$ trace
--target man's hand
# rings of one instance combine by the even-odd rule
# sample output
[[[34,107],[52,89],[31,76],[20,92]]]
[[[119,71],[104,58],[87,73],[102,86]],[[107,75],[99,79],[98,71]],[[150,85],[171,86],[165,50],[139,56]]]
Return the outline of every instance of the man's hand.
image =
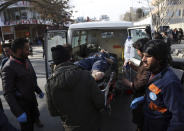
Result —
[[[25,112],[23,113],[18,117],[17,118],[18,122],[23,123],[23,122],[27,122],[27,116]]]
[[[127,79],[126,78],[122,78],[122,84],[125,86],[132,88],[132,82],[131,82]]]
[[[39,97],[40,99],[44,98],[44,93],[42,91],[40,94],[39,92]]]
[[[144,96],[140,96],[142,97],[138,97],[134,99],[131,103],[130,108],[133,109],[137,108],[138,104],[142,103],[144,100]]]

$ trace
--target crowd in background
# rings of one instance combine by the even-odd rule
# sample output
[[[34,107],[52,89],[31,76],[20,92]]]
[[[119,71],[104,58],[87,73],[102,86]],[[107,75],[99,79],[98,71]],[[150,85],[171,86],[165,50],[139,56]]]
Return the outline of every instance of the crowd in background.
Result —
[[[183,34],[183,29],[182,28],[178,28],[177,30],[177,28],[171,29],[168,27],[168,28],[164,30],[160,30],[157,32],[153,32],[153,38],[155,38],[156,36],[156,38],[160,37],[160,39],[165,39],[167,42],[169,40],[171,44],[181,44],[181,40],[184,39]]]

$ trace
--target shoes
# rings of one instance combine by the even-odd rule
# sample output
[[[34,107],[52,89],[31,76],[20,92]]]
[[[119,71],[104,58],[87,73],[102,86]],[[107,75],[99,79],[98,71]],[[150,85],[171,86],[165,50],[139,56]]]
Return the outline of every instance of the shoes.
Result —
[[[42,122],[41,123],[40,119],[38,119],[35,121],[35,125],[40,128],[42,128],[44,126]]]

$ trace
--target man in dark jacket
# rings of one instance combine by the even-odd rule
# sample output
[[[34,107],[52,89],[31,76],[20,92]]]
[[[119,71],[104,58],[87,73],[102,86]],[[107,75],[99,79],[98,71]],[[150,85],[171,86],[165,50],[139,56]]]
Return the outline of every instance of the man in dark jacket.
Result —
[[[5,64],[3,67],[2,72],[2,82],[5,99],[6,99],[9,105],[12,112],[17,118],[19,122],[21,127],[21,131],[33,131],[33,124],[38,115],[37,101],[36,99],[35,92],[39,94],[40,98],[44,97],[42,91],[38,88],[36,79],[36,75],[34,70],[28,58],[29,52],[29,43],[26,39],[22,38],[15,40],[12,45],[12,50],[13,54]]]
[[[132,62],[130,60],[127,64],[135,71],[137,72],[135,77],[133,81],[132,82],[125,78],[122,79],[122,83],[126,86],[130,87],[130,88],[133,92],[133,96],[134,100],[141,98],[145,93],[146,87],[147,84],[149,79],[150,73],[148,69],[144,67],[142,61],[141,62],[139,66],[137,66]],[[132,120],[137,126],[137,131],[142,131],[144,121],[143,108],[143,102],[138,104],[137,105],[137,106],[132,109],[133,118]],[[142,58],[143,57],[143,53],[144,45],[150,40],[147,38],[143,38],[138,40],[133,44],[133,46],[136,50],[138,55]]]
[[[70,62],[71,55],[71,51],[65,49],[69,46],[63,46],[59,45],[51,49],[54,63],[56,66],[52,75],[48,80],[46,86],[46,90],[48,103],[48,107],[51,115],[56,116],[60,116],[62,120],[65,131],[98,131],[100,124],[100,113],[104,108],[104,96],[98,87],[95,81],[89,72],[81,69],[77,66]]]
[[[170,60],[170,46],[167,45],[164,41],[160,40],[150,40],[146,45],[146,47],[144,51],[142,60],[143,62],[143,66],[151,71],[151,76],[147,85],[146,93],[145,97],[144,120],[144,131],[183,131],[184,129],[184,95],[182,90],[182,86],[180,81],[175,74],[170,68],[168,64]]]

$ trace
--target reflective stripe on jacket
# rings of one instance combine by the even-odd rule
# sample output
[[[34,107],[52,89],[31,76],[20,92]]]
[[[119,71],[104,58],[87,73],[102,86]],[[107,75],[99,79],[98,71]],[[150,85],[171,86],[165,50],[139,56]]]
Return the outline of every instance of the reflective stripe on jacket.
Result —
[[[145,106],[145,116],[151,119],[159,119],[168,120],[169,124],[168,131],[183,131],[184,129],[184,95],[182,91],[182,86],[180,81],[177,77],[169,67],[166,67],[166,68],[156,75],[149,81],[147,91],[146,89],[146,94],[145,99],[146,97]]]

